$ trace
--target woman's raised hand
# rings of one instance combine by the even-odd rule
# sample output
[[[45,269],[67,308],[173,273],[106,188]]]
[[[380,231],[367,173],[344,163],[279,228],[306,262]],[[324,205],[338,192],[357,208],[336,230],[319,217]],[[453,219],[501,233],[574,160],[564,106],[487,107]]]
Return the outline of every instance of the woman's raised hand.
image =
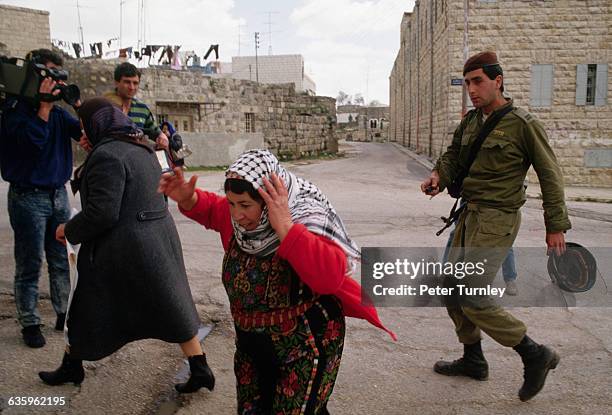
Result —
[[[197,193],[195,192],[196,184],[198,178],[197,175],[192,176],[189,181],[185,181],[183,170],[179,167],[175,167],[172,173],[164,173],[161,177],[158,189],[158,192],[166,194],[166,195],[177,203],[182,210],[191,210],[197,202]]]
[[[283,181],[273,172],[269,180],[263,178],[265,190],[260,187],[258,191],[268,208],[268,216],[272,227],[282,241],[289,231],[293,223],[288,204],[288,194],[287,189]]]

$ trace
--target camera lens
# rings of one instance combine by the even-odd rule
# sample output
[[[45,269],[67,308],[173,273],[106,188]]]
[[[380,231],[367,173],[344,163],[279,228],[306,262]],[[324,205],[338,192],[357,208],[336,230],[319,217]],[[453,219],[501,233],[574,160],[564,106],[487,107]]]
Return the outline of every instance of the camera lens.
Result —
[[[71,85],[62,86],[62,90],[61,97],[65,102],[72,106],[80,99],[80,90],[77,85],[73,84],[69,84]]]

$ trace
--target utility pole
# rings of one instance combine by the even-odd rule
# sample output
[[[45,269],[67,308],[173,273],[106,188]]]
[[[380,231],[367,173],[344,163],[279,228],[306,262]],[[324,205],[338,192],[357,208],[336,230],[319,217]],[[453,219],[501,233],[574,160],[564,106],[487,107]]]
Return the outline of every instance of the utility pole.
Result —
[[[259,83],[258,72],[258,58],[259,38],[259,32],[255,32],[255,49],[256,77],[256,82]]]
[[[81,47],[84,55],[85,53],[84,41],[83,30],[81,22],[80,12],[80,8],[78,0],[76,0],[77,13],[78,17],[79,28],[80,38]]]
[[[121,50],[122,46],[122,21],[123,9],[123,5],[125,2],[125,0],[120,0],[120,22],[119,41],[119,47]]]

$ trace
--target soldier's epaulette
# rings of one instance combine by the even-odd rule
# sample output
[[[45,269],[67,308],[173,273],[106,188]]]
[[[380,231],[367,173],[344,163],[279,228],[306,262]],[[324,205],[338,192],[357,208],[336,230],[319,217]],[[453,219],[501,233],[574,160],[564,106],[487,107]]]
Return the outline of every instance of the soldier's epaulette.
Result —
[[[514,111],[512,112],[526,123],[530,123],[537,119],[536,118],[536,117],[524,109],[515,107]]]

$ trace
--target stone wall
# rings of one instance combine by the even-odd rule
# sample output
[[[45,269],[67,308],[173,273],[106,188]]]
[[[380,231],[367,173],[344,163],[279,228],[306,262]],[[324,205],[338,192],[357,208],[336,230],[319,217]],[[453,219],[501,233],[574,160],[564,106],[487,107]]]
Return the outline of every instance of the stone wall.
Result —
[[[276,84],[266,85],[244,80],[214,78],[195,72],[156,68],[148,68],[143,70],[138,98],[147,103],[155,115],[170,114],[188,123],[188,131],[196,133],[223,133],[234,134],[263,133],[265,146],[283,159],[337,152],[337,144],[334,132],[336,126],[335,113],[335,102],[334,98],[311,96],[295,92],[294,84]],[[80,85],[84,98],[106,93],[114,88],[113,69],[120,61],[106,60],[80,60],[67,61],[66,67],[71,71],[70,81]],[[179,125],[179,131],[183,132],[183,128]],[[253,126],[247,131],[249,125]]]
[[[0,54],[24,58],[27,53],[33,49],[44,48],[51,49],[49,18],[49,12],[45,11],[5,5],[0,5]]]
[[[505,93],[514,99],[515,105],[528,109],[543,122],[563,171],[566,184],[612,187],[612,111],[610,100],[612,77],[608,76],[607,101],[600,105],[577,105],[577,65],[600,64],[612,65],[612,0],[541,0],[487,1],[469,0],[465,10],[465,0],[419,0],[407,20],[405,13],[401,26],[403,42],[390,77],[391,115],[391,139],[436,159],[451,142],[453,130],[471,104],[463,94],[463,87],[452,83],[461,79],[465,57],[484,50],[492,50],[497,53],[504,70]],[[553,64],[553,91],[551,106],[531,106],[532,69],[535,64]]]

